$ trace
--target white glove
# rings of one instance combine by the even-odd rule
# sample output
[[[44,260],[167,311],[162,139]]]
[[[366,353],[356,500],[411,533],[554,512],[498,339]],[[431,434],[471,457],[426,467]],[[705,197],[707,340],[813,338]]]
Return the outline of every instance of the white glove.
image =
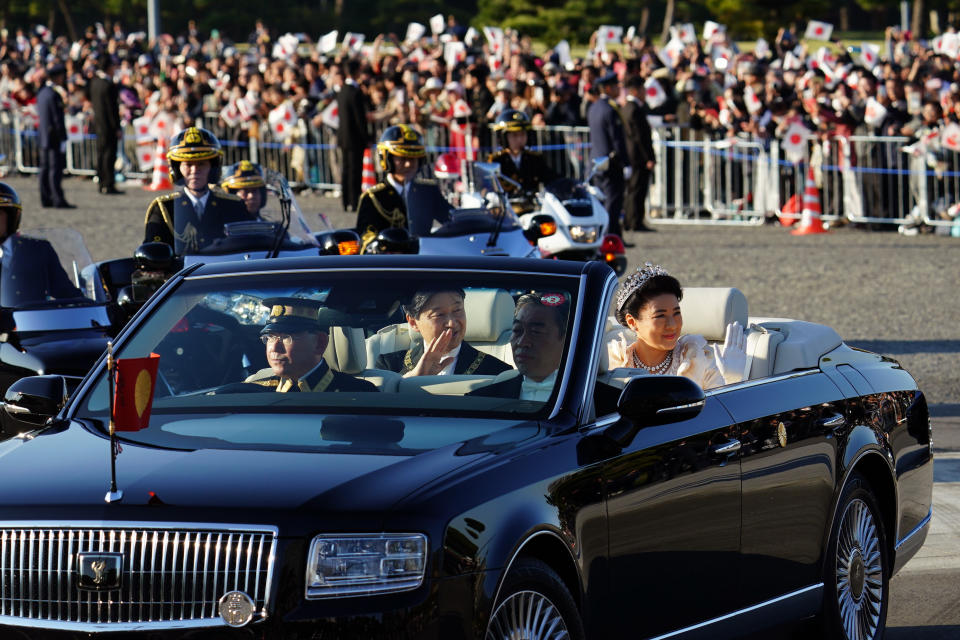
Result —
[[[678,353],[678,357],[681,362],[677,370],[677,375],[684,376],[702,384],[707,371],[713,364],[709,356],[709,346],[704,338],[698,335],[689,335],[684,338],[684,343]]]
[[[630,166],[625,166],[623,169],[623,176],[625,180],[629,180],[632,175],[632,167]]]
[[[608,370],[624,367],[631,367],[632,365],[628,356],[628,351],[629,345],[623,332],[609,341],[607,346],[608,354]]]
[[[744,372],[746,365],[746,337],[742,327],[737,321],[727,326],[724,345],[715,347],[714,352],[716,364],[726,384],[740,382],[744,377]]]

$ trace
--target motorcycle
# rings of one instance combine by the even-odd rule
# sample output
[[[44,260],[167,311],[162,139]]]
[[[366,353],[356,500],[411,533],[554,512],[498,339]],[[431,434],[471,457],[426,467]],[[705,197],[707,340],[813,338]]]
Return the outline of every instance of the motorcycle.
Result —
[[[595,175],[606,170],[609,164],[609,158],[594,159],[589,175],[581,183],[569,178],[559,178],[546,185],[539,193],[520,193],[521,185],[503,175],[499,176],[499,180],[513,186],[518,194],[509,197],[510,206],[519,213],[520,226],[528,227],[536,216],[548,215],[554,220],[556,228],[554,233],[540,237],[537,244],[542,258],[585,261],[590,260],[602,260],[612,267],[619,276],[626,271],[625,247],[618,236],[606,233],[609,217],[602,203],[603,194],[591,181]],[[462,203],[475,204],[482,196],[473,189],[459,196]],[[475,163],[475,167],[486,163]]]
[[[476,200],[463,199],[461,207],[453,207],[436,181],[419,180],[409,186],[405,199],[408,223],[407,229],[392,228],[383,230],[365,249],[364,253],[411,253],[425,255],[479,255],[540,258],[537,241],[556,232],[556,224],[553,218],[546,214],[518,217],[510,203],[503,185],[507,178],[499,174],[499,165],[492,163],[475,163],[471,166],[475,172]]]

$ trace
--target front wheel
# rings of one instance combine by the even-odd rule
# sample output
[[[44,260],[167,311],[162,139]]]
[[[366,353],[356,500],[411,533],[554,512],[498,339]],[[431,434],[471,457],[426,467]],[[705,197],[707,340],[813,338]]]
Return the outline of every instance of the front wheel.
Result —
[[[853,474],[849,480],[842,494],[837,518],[830,536],[825,572],[825,590],[823,616],[825,636],[838,640],[880,640],[884,634],[889,597],[889,558],[884,527],[877,501],[865,479],[858,474]]]
[[[520,558],[507,577],[502,588],[502,594],[493,612],[486,631],[485,640],[583,640],[585,636],[582,624],[574,601],[563,581],[549,566],[538,560],[530,558]]]

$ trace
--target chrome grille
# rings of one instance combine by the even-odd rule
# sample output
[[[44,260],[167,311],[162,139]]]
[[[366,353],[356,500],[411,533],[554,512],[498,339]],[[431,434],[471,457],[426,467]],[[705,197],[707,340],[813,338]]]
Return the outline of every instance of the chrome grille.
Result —
[[[0,525],[0,622],[64,629],[97,627],[122,628],[126,623],[157,628],[222,625],[217,606],[221,595],[237,589],[251,596],[256,606],[256,619],[266,616],[277,534],[276,530],[253,527],[223,528],[222,524],[210,528],[150,526],[144,527],[134,525],[109,528],[77,526],[49,527]],[[114,552],[123,554],[120,588],[106,591],[86,591],[78,588],[78,554],[82,552]]]

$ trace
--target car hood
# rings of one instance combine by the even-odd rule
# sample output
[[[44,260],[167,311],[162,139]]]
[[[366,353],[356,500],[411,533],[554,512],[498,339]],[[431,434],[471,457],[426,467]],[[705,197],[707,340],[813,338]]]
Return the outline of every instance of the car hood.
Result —
[[[471,447],[469,441],[414,455],[386,455],[221,449],[202,449],[191,451],[157,449],[133,443],[123,443],[116,464],[117,486],[124,493],[121,502],[108,505],[104,499],[110,484],[109,440],[73,422],[50,428],[29,440],[13,439],[0,443],[0,508],[8,520],[50,520],[50,514],[65,520],[100,520],[159,518],[183,521],[269,523],[284,519],[277,512],[317,513],[335,528],[334,520],[343,519],[344,526],[356,526],[366,517],[380,519],[399,501],[418,489],[503,448]],[[525,430],[523,440],[531,433]]]

